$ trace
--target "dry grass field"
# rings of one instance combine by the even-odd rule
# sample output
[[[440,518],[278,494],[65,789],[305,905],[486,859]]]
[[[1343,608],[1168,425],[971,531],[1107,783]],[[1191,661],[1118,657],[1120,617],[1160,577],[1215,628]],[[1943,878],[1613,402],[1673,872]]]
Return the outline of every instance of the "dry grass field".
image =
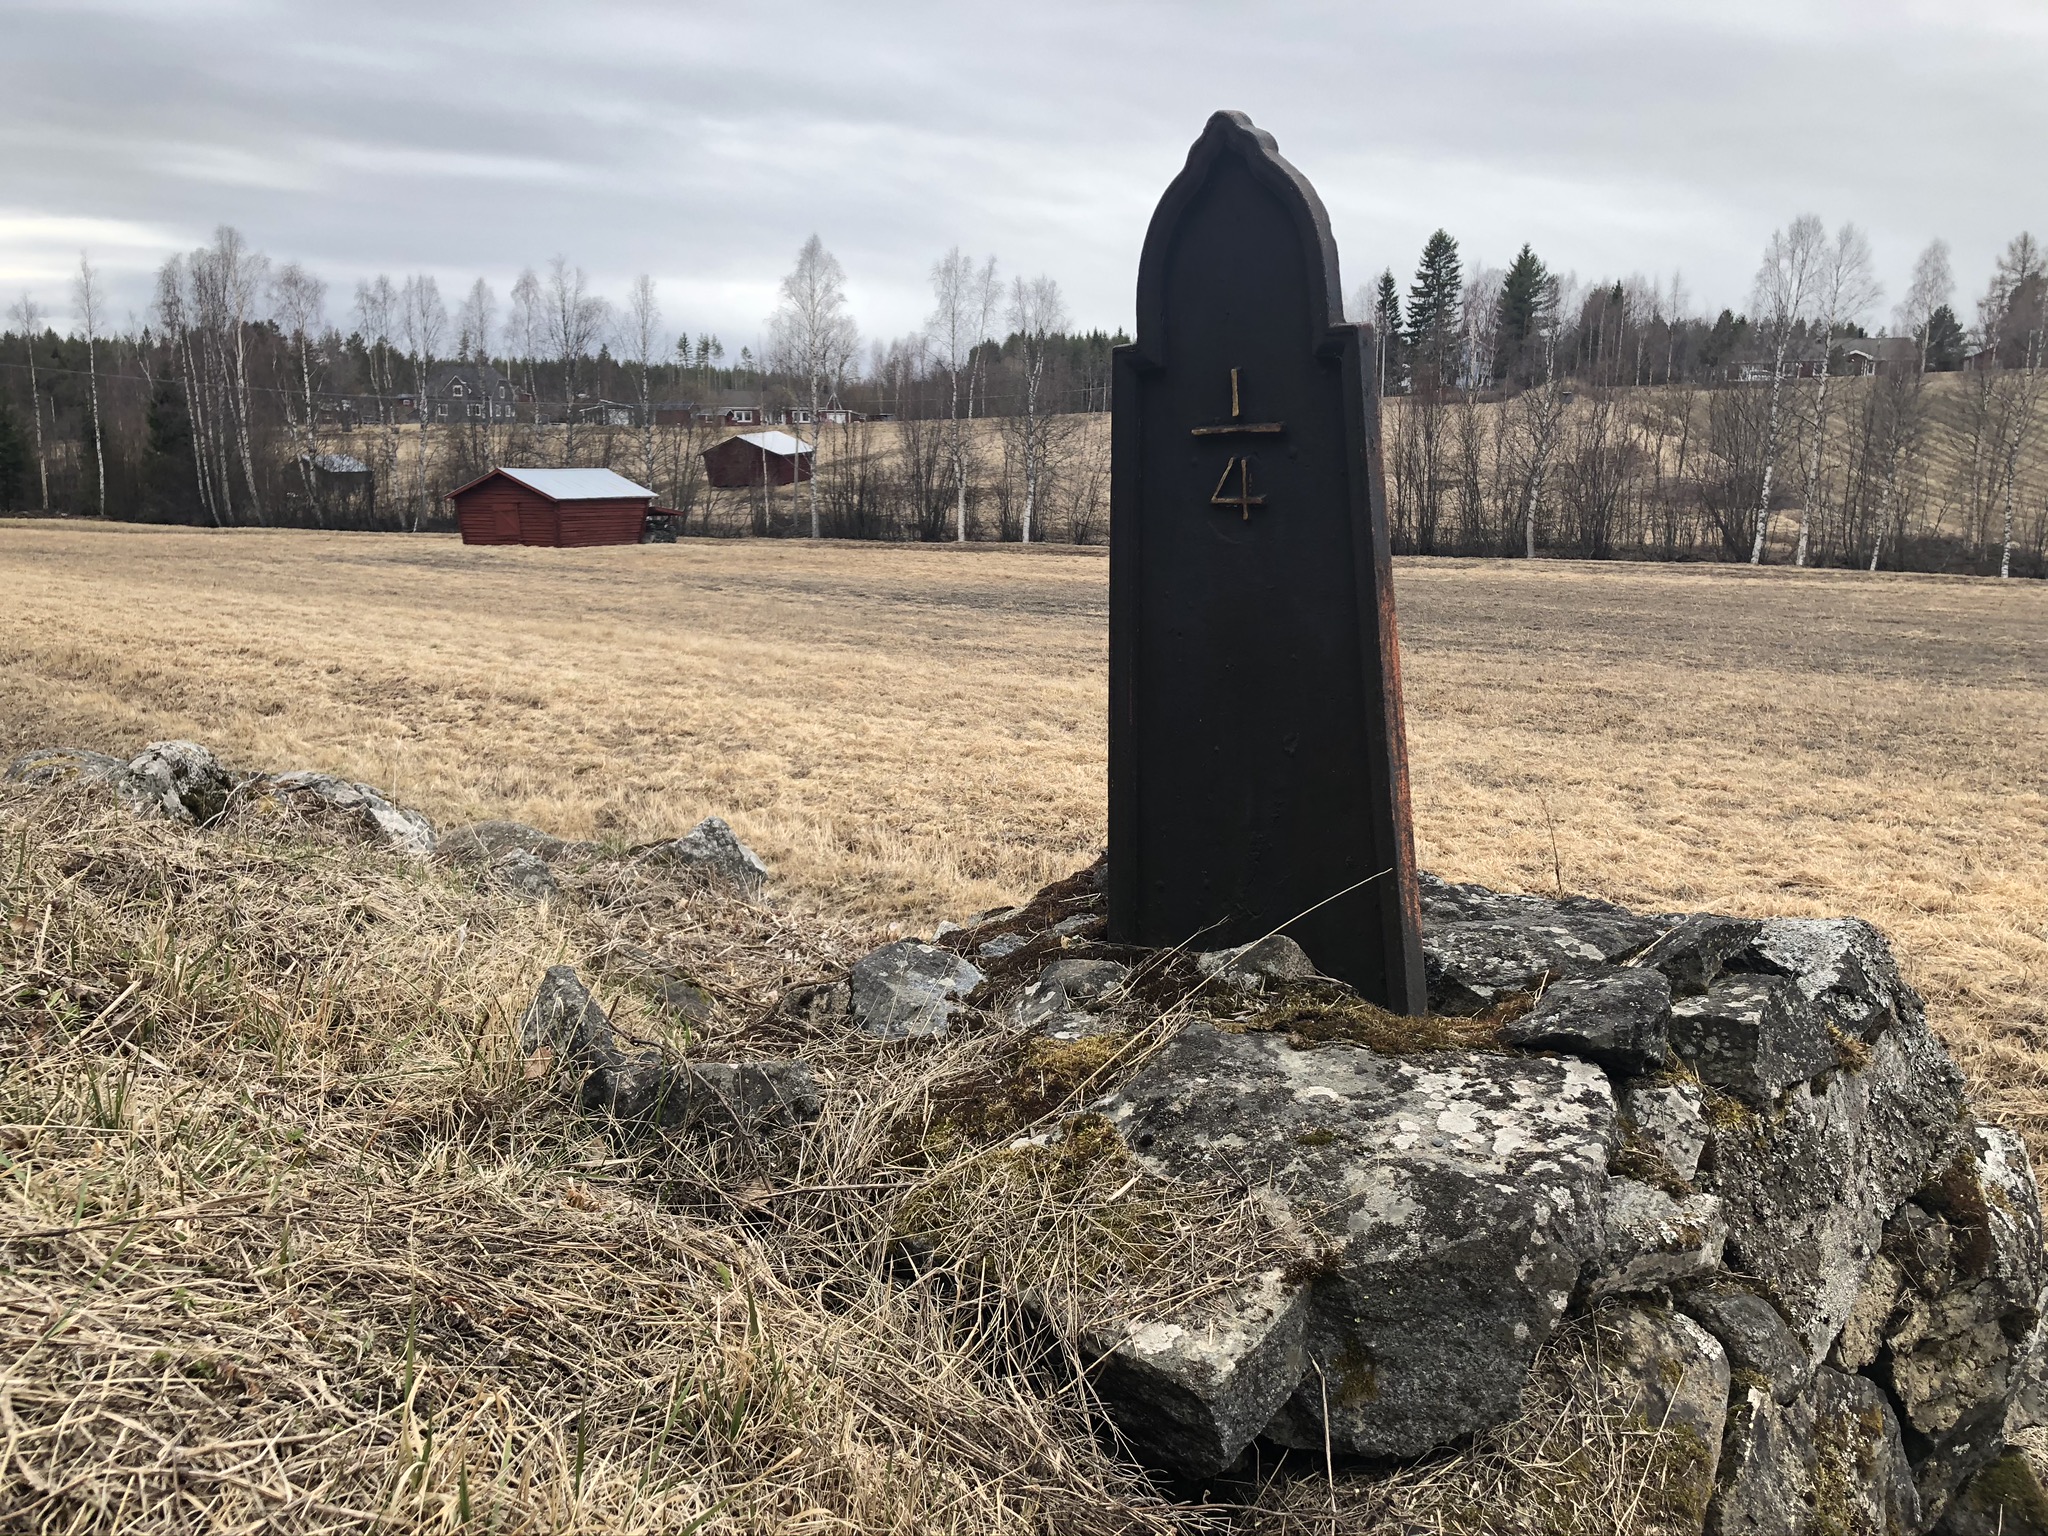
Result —
[[[717,541],[601,550],[467,549],[449,538],[0,524],[0,750],[58,741],[128,752],[149,739],[188,735],[249,766],[325,768],[377,783],[441,821],[507,815],[572,835],[648,840],[721,813],[769,860],[789,901],[841,919],[910,926],[1017,897],[1089,859],[1102,840],[1106,562],[1098,552]],[[1867,915],[1889,931],[1992,1112],[2048,1147],[2048,588],[2029,583],[1701,567],[1402,562],[1398,567],[1419,841],[1427,868],[1506,887],[1583,891],[1650,908]]]

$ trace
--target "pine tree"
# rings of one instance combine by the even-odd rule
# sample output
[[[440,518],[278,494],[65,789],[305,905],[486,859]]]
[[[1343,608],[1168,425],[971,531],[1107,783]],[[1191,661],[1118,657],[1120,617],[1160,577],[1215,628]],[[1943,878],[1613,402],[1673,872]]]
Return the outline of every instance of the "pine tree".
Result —
[[[1541,333],[1550,287],[1549,273],[1526,242],[1505,274],[1497,310],[1498,341],[1494,369],[1496,379],[1528,380],[1531,342]]]
[[[1382,394],[1401,392],[1403,379],[1402,340],[1403,328],[1400,298],[1396,281],[1389,267],[1383,271],[1378,281],[1372,312],[1378,354],[1375,360],[1379,387]]]
[[[18,426],[8,402],[0,398],[0,510],[12,510],[21,504],[27,490],[29,475],[29,451],[25,435]]]
[[[1408,342],[1412,352],[1411,365],[1419,385],[1442,385],[1453,381],[1457,375],[1461,325],[1462,270],[1456,241],[1440,228],[1426,242],[1408,298]]]

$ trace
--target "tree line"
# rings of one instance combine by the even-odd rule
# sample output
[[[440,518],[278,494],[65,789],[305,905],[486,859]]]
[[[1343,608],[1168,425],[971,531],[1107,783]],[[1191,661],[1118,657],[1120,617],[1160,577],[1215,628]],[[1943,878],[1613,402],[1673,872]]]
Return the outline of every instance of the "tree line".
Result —
[[[956,248],[932,264],[929,319],[909,336],[863,341],[849,310],[842,266],[814,234],[784,276],[762,353],[668,326],[653,279],[641,275],[614,305],[566,257],[521,274],[504,301],[480,278],[450,304],[432,275],[369,278],[340,295],[298,262],[274,263],[225,226],[207,246],[165,261],[143,323],[111,328],[99,272],[81,256],[65,327],[31,294],[13,304],[0,343],[0,507],[178,522],[418,529],[445,525],[444,493],[495,464],[606,465],[641,481],[698,530],[894,539],[1100,539],[1106,532],[1109,359],[1123,335],[1075,331],[1054,279],[1014,275]],[[1928,246],[1885,334],[1870,336],[1881,296],[1863,234],[1804,215],[1770,237],[1746,312],[1691,313],[1679,278],[1579,284],[1524,246],[1507,268],[1465,271],[1456,239],[1437,230],[1404,291],[1389,269],[1355,298],[1372,327],[1396,548],[1413,553],[1741,560],[2048,574],[2048,487],[2039,438],[2048,307],[2040,245],[2028,234],[2011,241],[1964,325],[1944,243]],[[699,453],[732,429],[701,410],[746,406],[757,424],[793,410],[818,472],[782,498],[771,485],[720,493],[705,485]],[[451,368],[503,390],[484,411],[443,410]]]
[[[1882,295],[1865,235],[1851,223],[1833,232],[1805,214],[1769,237],[1746,314],[1725,309],[1712,320],[1688,312],[1680,279],[1582,284],[1549,268],[1526,243],[1507,268],[1464,273],[1456,240],[1440,229],[1426,242],[1405,295],[1389,268],[1357,300],[1375,326],[1374,364],[1387,409],[1386,458],[1396,549],[1423,554],[1742,560],[2041,576],[2048,573],[2048,465],[2041,461],[2042,394],[2048,378],[2048,275],[2039,241],[2022,232],[1999,255],[1967,327],[1959,317],[1948,247],[1937,239],[1923,251],[1886,332],[1870,333]]]

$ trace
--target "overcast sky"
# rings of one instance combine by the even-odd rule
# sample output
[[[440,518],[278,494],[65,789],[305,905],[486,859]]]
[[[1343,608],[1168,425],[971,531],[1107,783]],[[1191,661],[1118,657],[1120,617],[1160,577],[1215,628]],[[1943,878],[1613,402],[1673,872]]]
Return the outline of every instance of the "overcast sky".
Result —
[[[0,295],[29,289],[63,317],[80,247],[111,279],[117,314],[142,313],[153,266],[229,221],[274,259],[299,258],[329,280],[334,320],[362,275],[433,272],[451,302],[479,274],[504,295],[520,268],[564,253],[615,298],[638,271],[654,274],[670,329],[716,330],[732,352],[760,337],[780,277],[812,230],[843,260],[863,334],[887,338],[923,321],[930,263],[950,245],[997,255],[1004,273],[1053,274],[1081,326],[1129,327],[1137,253],[1152,206],[1214,108],[1245,109],[1315,183],[1331,212],[1350,291],[1390,263],[1406,285],[1423,240],[1439,224],[1459,238],[1467,264],[1503,264],[1523,241],[1579,278],[1682,275],[1696,310],[1742,305],[1771,228],[1804,211],[1866,227],[1887,288],[1883,319],[1931,236],[1951,241],[1965,320],[2000,247],[2022,227],[2048,235],[2048,0],[1427,0],[1305,4],[1028,0],[1024,3],[651,4],[442,0],[308,4],[0,0]]]

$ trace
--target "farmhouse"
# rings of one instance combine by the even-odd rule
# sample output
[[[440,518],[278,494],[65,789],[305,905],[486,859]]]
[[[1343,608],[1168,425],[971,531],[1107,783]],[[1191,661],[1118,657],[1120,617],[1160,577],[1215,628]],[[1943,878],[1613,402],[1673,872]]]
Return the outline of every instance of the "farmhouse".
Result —
[[[520,544],[549,547],[574,547],[640,543],[655,493],[607,469],[564,469],[498,468],[450,493],[465,544]]]
[[[762,485],[786,486],[811,478],[813,447],[779,430],[736,435],[702,452],[709,486],[719,489],[739,489]]]

